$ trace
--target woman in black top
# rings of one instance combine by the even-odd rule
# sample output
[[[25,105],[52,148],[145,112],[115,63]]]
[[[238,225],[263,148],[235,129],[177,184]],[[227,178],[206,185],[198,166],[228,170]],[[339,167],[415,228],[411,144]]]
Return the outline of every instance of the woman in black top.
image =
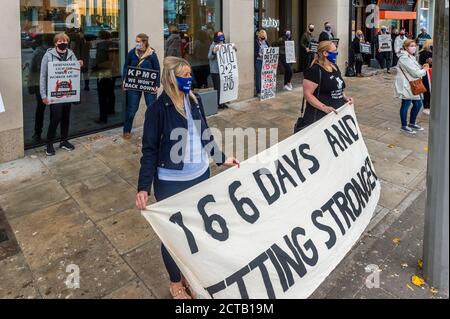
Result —
[[[426,40],[421,51],[420,50],[419,59],[419,64],[422,66],[426,64],[427,64],[432,68],[433,45],[433,40]],[[423,78],[423,82],[427,90],[428,91],[424,93],[424,108],[423,113],[428,115],[430,114],[431,100],[431,83],[430,83],[428,78],[428,74]]]
[[[304,72],[304,79],[303,83],[304,95],[306,102],[306,108],[302,108],[302,115],[297,123],[295,131],[297,132],[314,123],[324,117],[329,113],[334,112],[347,103],[353,104],[353,98],[345,96],[344,90],[346,86],[340,71],[336,63],[338,53],[335,44],[330,41],[324,41],[319,44],[317,55],[313,62],[312,66]]]

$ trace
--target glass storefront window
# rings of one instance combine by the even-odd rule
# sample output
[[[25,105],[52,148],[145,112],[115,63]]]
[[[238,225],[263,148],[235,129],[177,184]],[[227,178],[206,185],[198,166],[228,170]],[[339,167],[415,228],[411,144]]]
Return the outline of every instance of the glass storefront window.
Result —
[[[81,102],[72,106],[70,129],[70,136],[81,135],[120,125],[123,121],[124,97],[121,89],[120,72],[125,56],[125,41],[124,0],[20,0],[22,62],[23,92],[24,123],[25,145],[29,147],[44,144],[49,121],[49,107],[45,107],[41,102],[39,91],[40,65],[43,57],[48,48],[53,47],[53,39],[56,33],[64,32],[70,37],[71,41],[69,46],[74,52],[78,60],[82,60],[84,65],[81,71]],[[99,121],[100,113],[100,106],[107,110],[108,115],[106,123]],[[37,136],[41,136],[41,142]]]
[[[209,77],[209,68],[208,51],[214,37],[214,33],[221,30],[222,24],[221,0],[164,0],[164,27],[165,49],[165,56],[174,56],[183,57],[191,63],[193,69],[194,83],[194,88],[201,88],[212,87],[211,79]]]

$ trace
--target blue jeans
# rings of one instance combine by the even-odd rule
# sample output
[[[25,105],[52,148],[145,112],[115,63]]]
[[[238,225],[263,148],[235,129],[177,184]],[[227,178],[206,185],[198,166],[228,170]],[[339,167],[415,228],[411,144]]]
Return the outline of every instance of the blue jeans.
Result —
[[[263,61],[261,60],[256,60],[255,67],[255,79],[257,95],[261,93],[261,83],[262,69]]]
[[[417,117],[422,107],[422,100],[402,100],[402,103],[400,111],[400,115],[402,126],[403,127],[409,126],[408,125],[408,112],[412,101],[413,107],[411,111],[409,124],[416,124]]]
[[[156,175],[154,182],[154,193],[155,197],[158,202],[166,199],[173,196],[198,184],[210,178],[210,170],[208,169],[205,174],[198,178],[191,181],[176,182],[170,181],[160,181]],[[181,272],[180,270],[164,245],[165,244],[161,244],[161,249],[163,261],[172,283],[176,283],[181,281]]]
[[[137,111],[138,111],[140,102],[143,92],[135,91],[127,91],[127,108],[125,113],[124,126],[124,133],[131,133],[134,119]],[[147,107],[151,107],[151,106],[156,99],[156,94],[144,93],[145,102]]]

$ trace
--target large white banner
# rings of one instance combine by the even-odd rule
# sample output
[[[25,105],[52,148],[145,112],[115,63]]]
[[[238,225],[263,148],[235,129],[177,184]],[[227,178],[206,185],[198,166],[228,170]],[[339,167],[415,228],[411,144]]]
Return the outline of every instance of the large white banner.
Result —
[[[1,93],[0,94],[0,113],[5,112],[5,109],[4,104]]]
[[[265,100],[273,98],[276,96],[277,78],[277,72],[279,56],[279,49],[280,48],[276,47],[265,48],[263,54],[263,62],[261,76],[261,100]]]
[[[295,45],[295,41],[285,41],[285,47],[286,59],[286,63],[291,64],[295,64],[296,62],[296,54]]]
[[[78,61],[56,61],[54,62],[49,62],[48,69],[47,95],[50,101],[50,104],[80,102],[80,77],[81,79],[80,65]]]
[[[346,255],[361,236],[371,220],[380,196],[380,184],[358,126],[353,107],[346,104],[337,114],[332,113],[320,121],[253,158],[242,163],[241,168],[233,168],[173,197],[150,206],[143,214],[166,246],[184,275],[200,298],[251,298],[280,298],[299,299],[309,297]]]
[[[239,76],[237,58],[236,52],[233,44],[225,44],[219,46],[218,56],[218,60],[221,83],[220,104],[221,104],[236,100],[238,97],[239,80]]]

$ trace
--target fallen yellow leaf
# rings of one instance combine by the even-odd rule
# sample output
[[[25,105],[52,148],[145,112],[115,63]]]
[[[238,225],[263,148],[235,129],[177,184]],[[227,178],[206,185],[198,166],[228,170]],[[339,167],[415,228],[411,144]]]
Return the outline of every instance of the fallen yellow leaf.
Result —
[[[411,282],[416,286],[421,287],[423,287],[425,284],[425,280],[423,278],[416,275],[412,276]]]
[[[396,147],[396,145],[392,144],[388,145],[389,146],[387,147],[392,149]]]
[[[400,244],[401,240],[399,237],[395,237],[394,239],[393,237],[393,242],[396,244]]]
[[[437,295],[439,293],[438,289],[432,287],[430,290],[430,291],[433,295]]]
[[[418,260],[418,265],[419,269],[423,269],[423,260],[421,259]]]

